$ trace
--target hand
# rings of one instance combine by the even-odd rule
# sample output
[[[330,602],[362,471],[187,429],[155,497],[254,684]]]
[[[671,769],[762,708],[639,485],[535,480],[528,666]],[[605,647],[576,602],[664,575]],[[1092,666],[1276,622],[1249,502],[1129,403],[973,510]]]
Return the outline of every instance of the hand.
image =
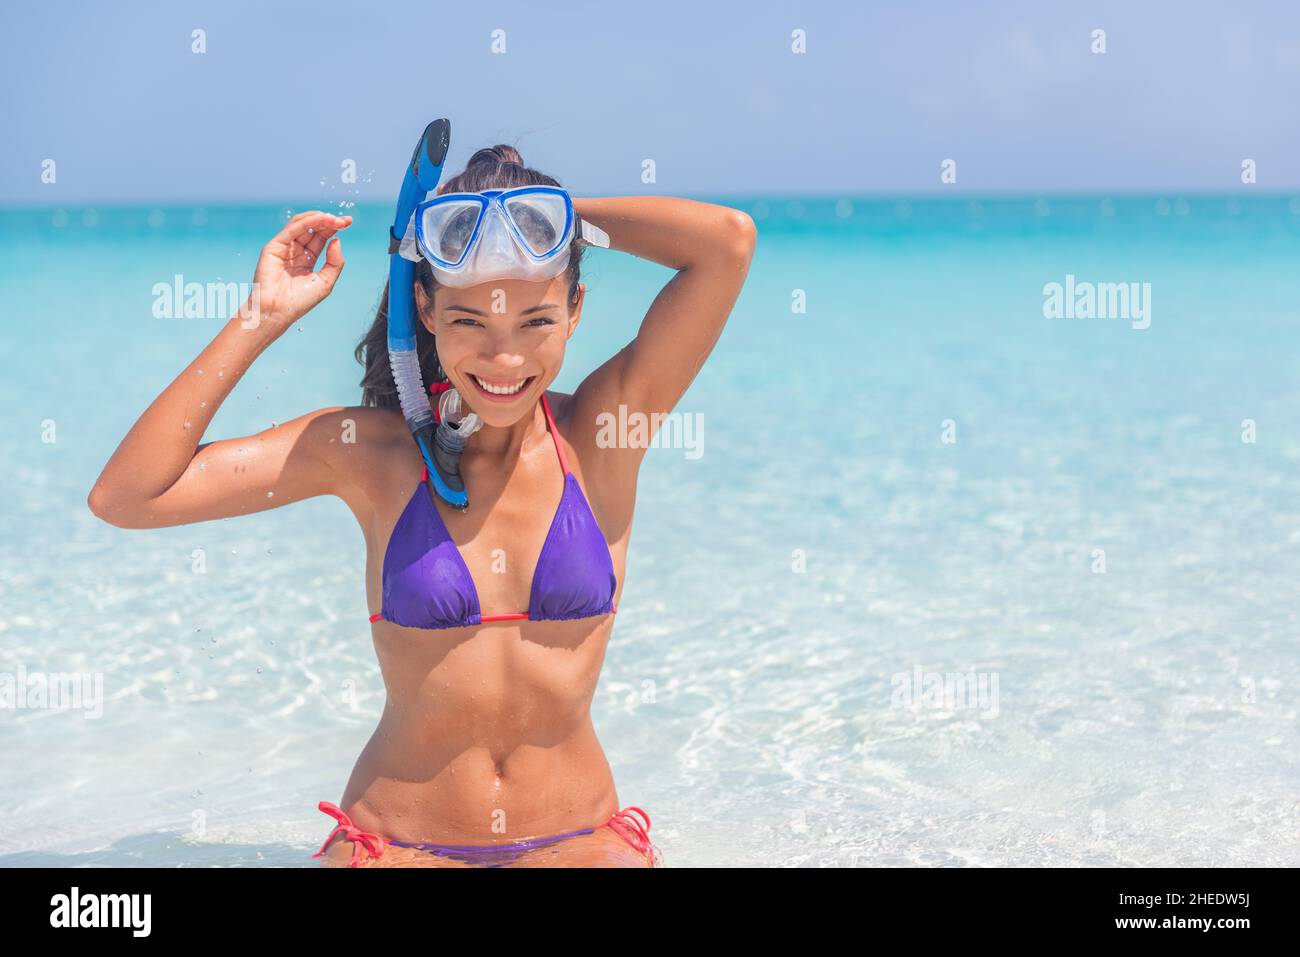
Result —
[[[345,264],[340,241],[334,239],[335,234],[351,225],[352,216],[339,216],[314,210],[298,214],[262,249],[255,272],[252,298],[241,312],[241,325],[245,328],[256,328],[264,318],[282,331],[325,299],[333,289]],[[325,262],[319,272],[314,271],[315,264],[328,243]]]

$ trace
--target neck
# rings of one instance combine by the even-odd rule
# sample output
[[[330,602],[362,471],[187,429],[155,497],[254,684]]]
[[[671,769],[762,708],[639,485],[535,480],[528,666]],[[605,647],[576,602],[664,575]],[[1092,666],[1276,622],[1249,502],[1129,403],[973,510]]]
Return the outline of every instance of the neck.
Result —
[[[548,433],[545,413],[540,400],[534,404],[530,413],[524,415],[517,421],[507,426],[497,427],[484,424],[470,437],[466,446],[466,454],[479,459],[497,461],[504,464],[516,461],[525,445],[529,443],[537,436],[546,437]]]

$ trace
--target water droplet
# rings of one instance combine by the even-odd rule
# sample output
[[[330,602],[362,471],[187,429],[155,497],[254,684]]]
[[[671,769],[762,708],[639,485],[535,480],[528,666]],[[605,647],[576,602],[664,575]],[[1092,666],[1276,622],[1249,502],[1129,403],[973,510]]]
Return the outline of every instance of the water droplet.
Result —
[[[266,494],[266,498],[271,499],[269,498],[273,498],[273,492],[269,491]]]

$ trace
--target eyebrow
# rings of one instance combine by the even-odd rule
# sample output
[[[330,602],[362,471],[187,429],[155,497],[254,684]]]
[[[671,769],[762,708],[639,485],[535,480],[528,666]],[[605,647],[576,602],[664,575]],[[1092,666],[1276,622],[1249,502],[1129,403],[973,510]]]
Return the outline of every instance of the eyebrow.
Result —
[[[446,311],[462,311],[476,316],[487,317],[487,314],[472,308],[453,304],[445,307]],[[523,310],[522,315],[526,315],[551,309],[558,308],[557,304],[542,304]]]

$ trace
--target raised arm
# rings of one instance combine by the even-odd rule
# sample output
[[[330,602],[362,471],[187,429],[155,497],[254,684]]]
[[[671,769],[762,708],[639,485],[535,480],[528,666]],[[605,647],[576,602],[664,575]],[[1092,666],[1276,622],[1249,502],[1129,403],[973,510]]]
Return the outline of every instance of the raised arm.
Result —
[[[617,197],[574,200],[578,214],[609,233],[611,247],[678,270],[650,306],[634,339],[584,381],[574,396],[577,414],[590,419],[602,412],[616,412],[619,405],[650,415],[671,411],[697,375],[717,341],[743,286],[756,244],[756,229],[749,215],[736,209],[673,197]],[[629,450],[637,462],[645,449]]]
[[[205,348],[148,407],[118,447],[88,495],[88,504],[93,514],[119,527],[144,528],[184,524],[268,509],[310,496],[342,492],[330,452],[343,430],[344,409],[324,409],[251,436],[198,445],[214,414],[252,363],[281,333],[331,292],[345,263],[338,242],[329,242],[338,231],[350,225],[352,219],[314,211],[296,215],[261,252],[254,280],[254,295]],[[326,261],[318,273],[312,269],[327,243]]]

